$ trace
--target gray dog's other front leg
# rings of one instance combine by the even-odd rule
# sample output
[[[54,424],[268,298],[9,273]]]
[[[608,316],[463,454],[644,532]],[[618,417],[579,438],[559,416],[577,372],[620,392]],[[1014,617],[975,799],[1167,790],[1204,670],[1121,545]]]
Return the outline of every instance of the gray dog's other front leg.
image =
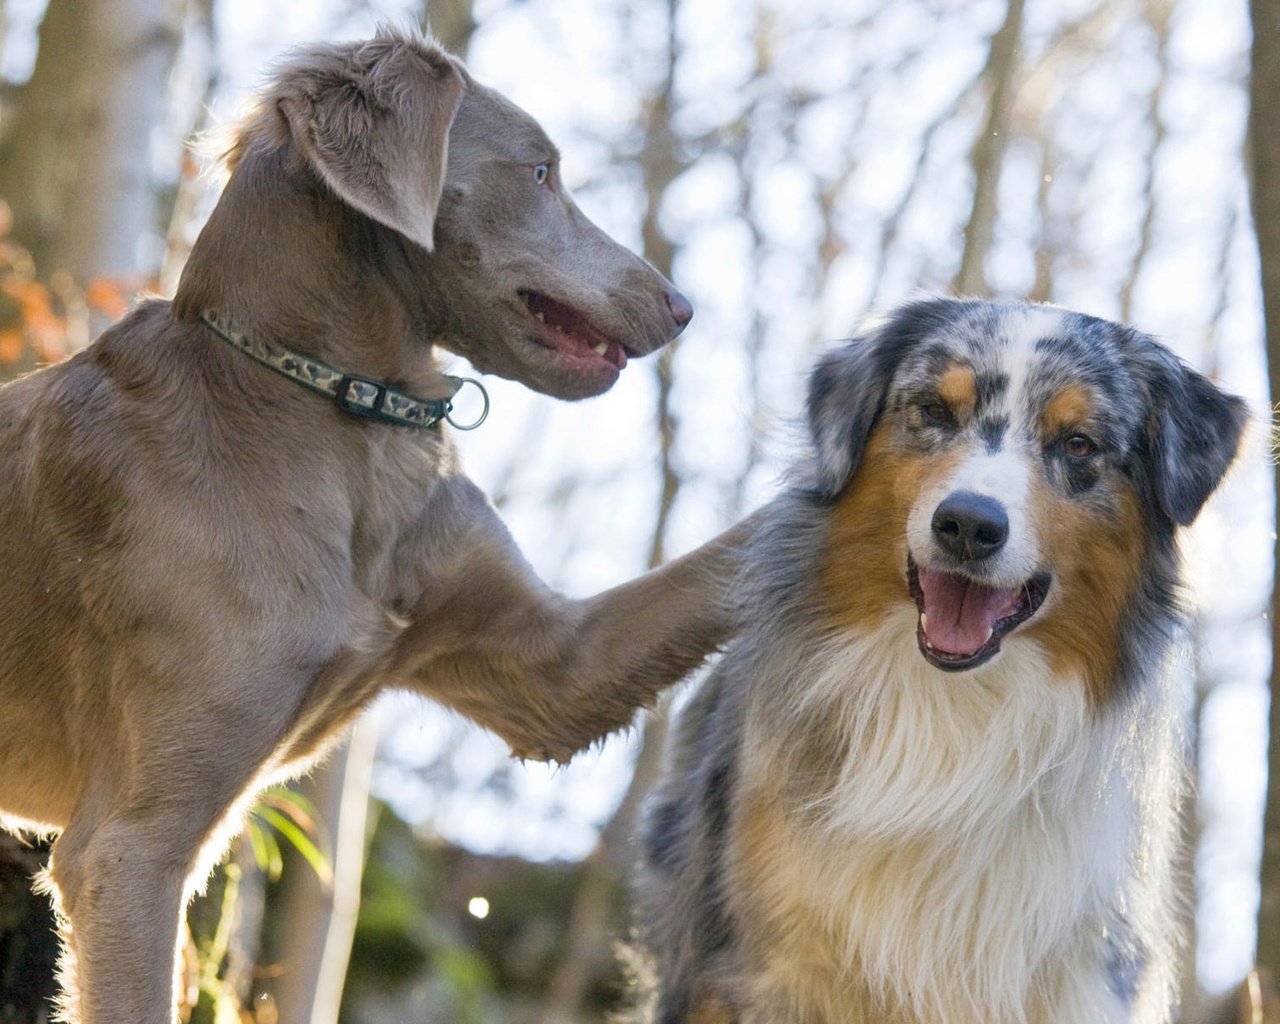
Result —
[[[182,641],[184,633],[166,632],[121,643],[111,660],[111,671],[98,681],[103,700],[99,718],[118,728],[102,729],[94,738],[90,777],[66,828],[54,843],[48,882],[62,921],[65,1018],[78,1024],[171,1024],[175,1019],[175,958],[184,907],[239,823],[238,810],[272,752],[312,672],[246,655],[238,665],[234,650],[220,650],[211,671]],[[106,684],[129,678],[130,690]]]
[[[64,1012],[77,1024],[170,1024],[174,1018],[175,986],[174,961],[186,889],[186,879],[202,836],[194,839],[175,831],[172,818],[140,811],[101,822],[74,823],[55,843],[50,873],[63,925]]]
[[[753,519],[747,520],[684,557],[589,599],[573,601],[551,590],[533,572],[492,510],[485,508],[484,541],[467,545],[470,556],[455,585],[438,589],[420,605],[398,651],[396,680],[452,707],[500,735],[519,757],[565,761],[593,742],[630,723],[637,709],[651,705],[657,694],[695,669],[738,629],[734,591],[743,547],[751,535]]]

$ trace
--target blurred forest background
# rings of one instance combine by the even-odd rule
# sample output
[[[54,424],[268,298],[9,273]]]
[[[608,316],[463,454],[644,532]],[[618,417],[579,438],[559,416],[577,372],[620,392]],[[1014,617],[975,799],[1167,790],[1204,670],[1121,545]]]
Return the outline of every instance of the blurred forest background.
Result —
[[[361,37],[383,19],[426,24],[489,83],[536,115],[565,150],[564,174],[586,212],[669,274],[698,308],[686,335],[655,360],[634,364],[609,396],[571,407],[492,380],[493,416],[461,442],[469,471],[490,491],[541,574],[570,593],[589,594],[692,547],[768,497],[797,449],[804,374],[818,350],[853,331],[866,313],[925,290],[1046,300],[1142,325],[1266,415],[1278,372],[1264,340],[1280,343],[1280,2],[1236,0],[200,0],[0,0],[0,377],[11,377],[83,347],[142,290],[169,294],[220,185],[215,150],[186,143],[232,123],[275,56],[298,41]],[[424,703],[396,697],[376,707],[334,759],[294,789],[269,792],[191,916],[184,1014],[195,1021],[313,1024],[592,1022],[617,1009],[626,987],[615,946],[628,932],[625,885],[635,816],[659,764],[669,707],[563,770],[514,763],[493,737]],[[1237,995],[1255,959],[1280,966],[1280,813],[1270,814],[1263,858],[1274,485],[1263,426],[1252,451],[1191,536],[1192,645],[1180,667],[1192,721],[1186,760],[1198,792],[1187,808],[1185,1021],[1264,1020]],[[49,911],[26,889],[45,849],[0,836],[0,1024],[46,1021],[52,964]]]

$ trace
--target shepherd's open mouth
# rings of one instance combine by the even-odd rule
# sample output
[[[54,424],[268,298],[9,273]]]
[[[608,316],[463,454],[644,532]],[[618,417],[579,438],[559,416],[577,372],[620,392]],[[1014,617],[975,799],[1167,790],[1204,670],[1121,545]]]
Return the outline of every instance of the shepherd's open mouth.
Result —
[[[561,355],[590,362],[602,361],[621,371],[627,364],[629,352],[623,345],[597,329],[581,314],[569,306],[536,292],[522,289],[518,293],[529,312],[540,325],[533,338],[543,346]]]
[[[1036,613],[1048,593],[1052,577],[1046,573],[1038,573],[1017,587],[1004,589],[987,586],[964,575],[920,567],[908,556],[908,587],[919,611],[917,639],[921,654],[934,666],[947,671],[961,671],[979,666],[996,654],[1003,638]]]

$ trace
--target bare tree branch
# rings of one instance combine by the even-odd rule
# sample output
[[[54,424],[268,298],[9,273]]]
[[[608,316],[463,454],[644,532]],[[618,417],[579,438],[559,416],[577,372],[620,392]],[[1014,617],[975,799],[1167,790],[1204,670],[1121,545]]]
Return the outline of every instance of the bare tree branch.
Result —
[[[215,0],[189,0],[193,27],[204,36],[209,52],[209,61],[205,71],[194,121],[191,126],[190,139],[185,140],[178,185],[166,233],[166,250],[159,277],[161,295],[173,295],[194,241],[192,236],[193,224],[201,202],[206,194],[207,184],[200,172],[196,156],[191,150],[193,139],[210,127],[210,111],[221,80],[218,39],[214,10]]]
[[[953,290],[960,294],[983,294],[986,290],[985,262],[993,237],[1000,172],[1007,146],[1011,107],[1012,88],[1018,69],[1018,57],[1025,0],[1009,0],[1003,24],[992,38],[983,75],[989,86],[987,115],[983,127],[972,148],[971,163],[974,179],[974,196],[969,217],[964,232],[964,242],[960,265],[953,281]]]
[[[424,12],[422,20],[424,28],[428,28],[448,51],[465,58],[469,50],[471,39],[478,26],[474,16],[474,0],[423,0]]]
[[[1057,160],[1054,143],[1047,135],[1040,139],[1041,160],[1036,203],[1040,234],[1035,253],[1035,276],[1028,298],[1038,302],[1049,302],[1054,294],[1054,272],[1057,244],[1057,236],[1050,198],[1057,165]]]
[[[1122,321],[1132,320],[1133,294],[1152,247],[1157,210],[1155,180],[1158,163],[1169,128],[1162,112],[1161,105],[1169,74],[1168,44],[1173,7],[1170,0],[1149,0],[1145,5],[1144,16],[1155,37],[1155,53],[1158,71],[1148,96],[1148,121],[1151,127],[1151,138],[1145,154],[1142,191],[1143,217],[1140,228],[1138,243],[1120,293],[1121,306],[1120,315]]]
[[[935,136],[945,125],[950,124],[985,76],[985,69],[959,90],[952,102],[939,112],[926,126],[921,137],[916,160],[910,179],[898,202],[883,222],[872,289],[870,307],[877,308],[884,300],[883,293],[889,261],[900,231],[902,221],[924,182],[927,164]]]

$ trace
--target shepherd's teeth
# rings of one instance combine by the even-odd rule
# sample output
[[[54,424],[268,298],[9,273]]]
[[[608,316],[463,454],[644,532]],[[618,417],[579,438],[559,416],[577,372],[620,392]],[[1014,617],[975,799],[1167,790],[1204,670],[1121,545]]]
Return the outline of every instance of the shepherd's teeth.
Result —
[[[990,641],[994,633],[994,628],[989,628],[987,635],[984,641],[984,644]]]
[[[545,323],[545,317],[544,313],[539,311],[534,314],[536,318],[540,322]]]
[[[594,346],[593,350],[597,355],[604,356],[608,350],[608,343],[602,342]]]
[[[920,617],[920,621],[921,627],[927,633],[927,616],[923,612]]]

